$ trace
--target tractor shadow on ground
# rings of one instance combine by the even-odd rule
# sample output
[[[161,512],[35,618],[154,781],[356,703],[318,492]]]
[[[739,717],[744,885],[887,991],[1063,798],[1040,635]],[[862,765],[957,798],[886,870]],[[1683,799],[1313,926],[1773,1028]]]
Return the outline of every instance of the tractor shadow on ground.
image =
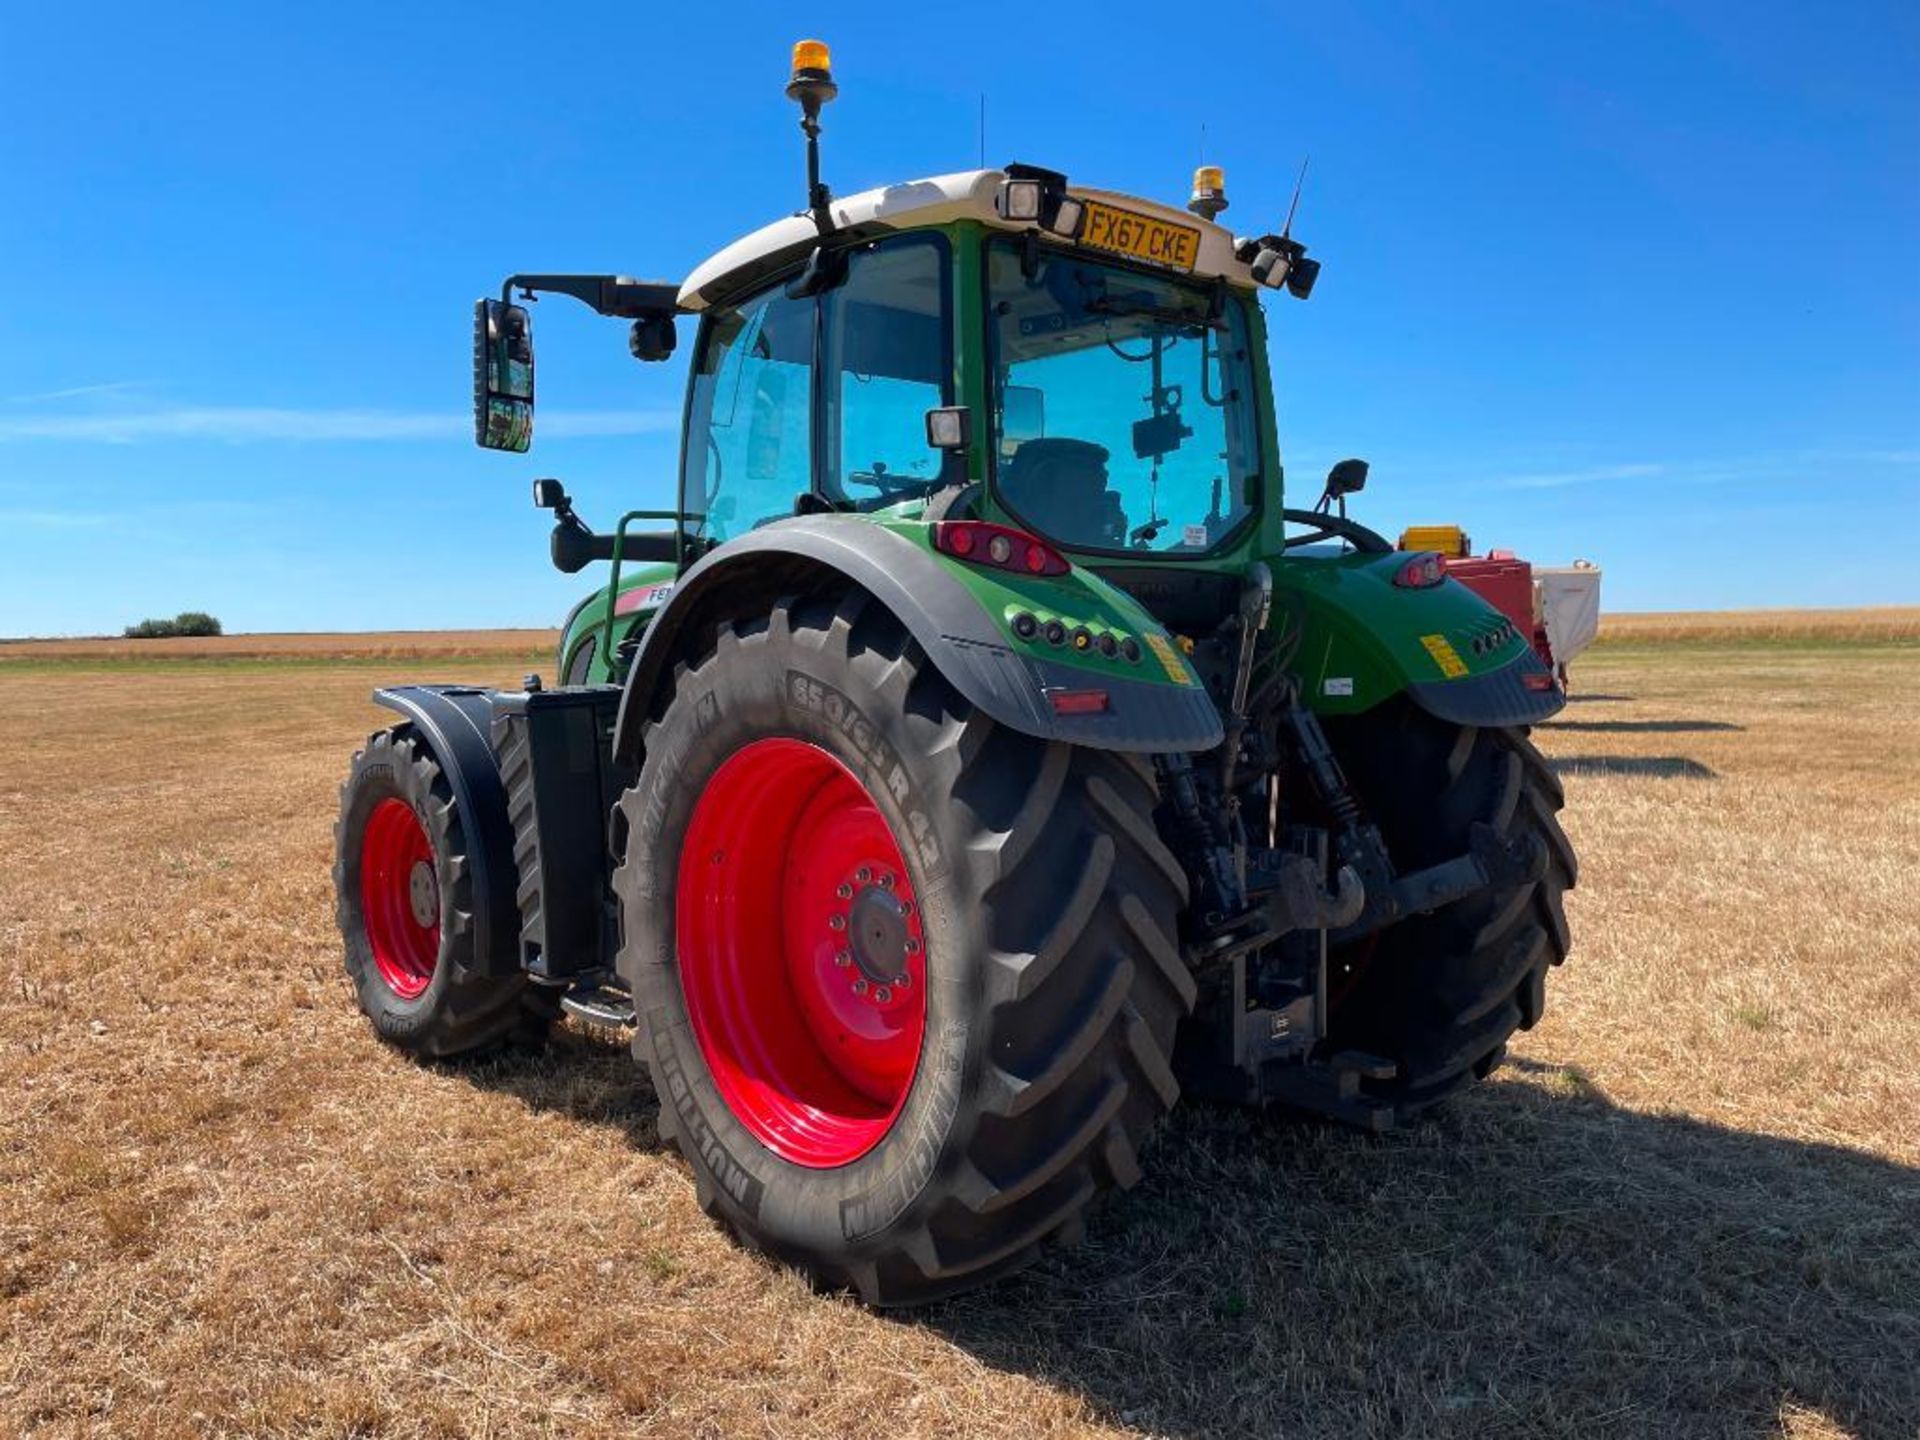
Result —
[[[1686,757],[1670,756],[1622,756],[1591,755],[1587,756],[1548,756],[1548,765],[1560,776],[1600,775],[1666,779],[1718,779],[1718,773],[1703,763]]]
[[[1549,731],[1612,733],[1662,733],[1741,732],[1747,727],[1736,723],[1711,720],[1551,720],[1539,722],[1535,728]]]
[[[1634,701],[1637,697],[1632,695],[1624,694],[1592,692],[1568,693],[1564,698],[1567,705],[1594,703],[1624,703]]]
[[[635,1150],[654,1151],[663,1148],[657,1124],[659,1102],[648,1078],[625,1042],[568,1025],[556,1025],[546,1046],[538,1050],[515,1049],[476,1060],[444,1062],[451,1072],[480,1087],[516,1097],[531,1109],[556,1113],[616,1130]]]
[[[1096,1209],[1082,1248],[1053,1254],[1035,1271],[900,1321],[930,1326],[989,1365],[1079,1392],[1101,1420],[1174,1436],[1524,1435],[1779,1436],[1784,1412],[1816,1410],[1853,1435],[1914,1435],[1920,1416],[1920,1171],[1840,1148],[1743,1133],[1685,1118],[1631,1113],[1609,1104],[1575,1071],[1520,1063],[1521,1081],[1495,1079],[1413,1128],[1378,1139],[1296,1118],[1184,1106],[1147,1156],[1141,1187]]]

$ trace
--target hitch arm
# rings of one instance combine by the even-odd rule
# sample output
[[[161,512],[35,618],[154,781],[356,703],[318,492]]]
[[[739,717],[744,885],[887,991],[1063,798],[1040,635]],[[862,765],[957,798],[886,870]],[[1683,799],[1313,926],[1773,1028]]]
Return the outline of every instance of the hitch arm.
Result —
[[[1406,915],[1429,912],[1490,887],[1503,888],[1538,880],[1544,873],[1549,856],[1538,834],[1527,832],[1516,842],[1509,842],[1492,826],[1478,821],[1470,827],[1468,852],[1424,869],[1395,877],[1387,885],[1368,885],[1363,906],[1328,938],[1332,944],[1347,943],[1391,924]]]

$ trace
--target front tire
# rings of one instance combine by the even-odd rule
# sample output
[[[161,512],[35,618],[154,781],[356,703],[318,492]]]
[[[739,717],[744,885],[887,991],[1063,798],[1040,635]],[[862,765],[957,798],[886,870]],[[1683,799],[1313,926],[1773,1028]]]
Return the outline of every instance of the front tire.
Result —
[[[1329,957],[1330,1048],[1362,1050],[1397,1062],[1394,1079],[1364,1081],[1363,1088],[1393,1104],[1398,1118],[1408,1120],[1496,1069],[1514,1032],[1535,1025],[1544,1011],[1546,972],[1566,959],[1571,945],[1563,895],[1577,882],[1577,859],[1556,817],[1565,800],[1559,780],[1523,729],[1461,726],[1443,722],[1401,699],[1361,716],[1323,721],[1349,782],[1382,832],[1397,871],[1405,874],[1466,851],[1473,823],[1491,824],[1509,841],[1537,840],[1546,857],[1540,878],[1478,892],[1429,914],[1407,916],[1384,930],[1333,950]]]
[[[354,757],[343,789],[335,836],[336,919],[344,941],[345,965],[361,1008],[384,1040],[422,1057],[447,1057],[513,1042],[532,1045],[543,1039],[558,1010],[558,993],[532,984],[522,972],[502,976],[483,973],[474,931],[475,906],[487,901],[474,893],[467,822],[432,751],[410,724],[375,733]]]
[[[879,602],[859,593],[778,604],[769,616],[722,626],[712,652],[679,673],[672,701],[647,731],[644,769],[621,805],[628,842],[615,881],[624,919],[620,972],[632,987],[640,1022],[635,1044],[661,1098],[661,1123],[692,1167],[701,1205],[754,1245],[881,1305],[921,1303],[1021,1266],[1049,1239],[1072,1239],[1093,1197],[1137,1180],[1139,1144],[1179,1093],[1167,1057],[1195,992],[1174,940],[1186,880],[1151,826],[1156,784],[1144,761],[1021,736],[971,709]]]

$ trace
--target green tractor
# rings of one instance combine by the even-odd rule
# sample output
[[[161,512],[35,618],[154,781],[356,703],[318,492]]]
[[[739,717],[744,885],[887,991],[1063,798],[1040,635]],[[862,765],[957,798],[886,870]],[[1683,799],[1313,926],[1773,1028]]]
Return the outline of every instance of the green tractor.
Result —
[[[1576,877],[1555,776],[1526,735],[1564,696],[1524,634],[1426,554],[1402,552],[1345,513],[1367,467],[1342,461],[1311,511],[1284,508],[1261,299],[1309,295],[1319,268],[1289,231],[1236,238],[1218,171],[1202,169],[1187,210],[1081,186],[1059,172],[1016,164],[833,197],[818,178],[819,110],[835,93],[824,46],[806,43],[790,81],[808,143],[808,207],[724,248],[677,287],[610,276],[518,275],[476,310],[476,427],[483,447],[525,451],[534,424],[530,298],[563,293],[628,322],[637,359],[667,359],[682,318],[695,324],[677,507],[591,530],[554,479],[534,481],[561,571],[606,564],[607,580],[567,618],[553,687],[405,686],[375,696],[403,718],[356,755],[343,794],[335,877],[348,972],[378,1033],[419,1056],[448,1056],[541,1036],[560,1013],[630,1033],[705,1208],[747,1242],[879,1304],[920,1303],[1004,1273],[1076,1234],[1093,1199],[1139,1179],[1145,1139],[1181,1096],[1310,1111],[1375,1131],[1410,1119],[1498,1066],[1510,1035],[1540,1019],[1545,976],[1569,951],[1563,896]]]

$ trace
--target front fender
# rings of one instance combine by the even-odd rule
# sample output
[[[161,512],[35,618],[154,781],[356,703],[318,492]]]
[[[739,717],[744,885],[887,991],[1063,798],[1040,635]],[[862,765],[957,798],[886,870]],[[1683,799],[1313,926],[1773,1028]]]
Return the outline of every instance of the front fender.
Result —
[[[757,528],[710,553],[686,571],[643,635],[630,672],[615,735],[615,754],[623,763],[638,764],[644,722],[687,637],[738,613],[746,594],[755,606],[831,577],[864,588],[899,619],[941,673],[970,703],[1003,725],[1026,734],[1100,749],[1157,753],[1206,750],[1222,741],[1222,720],[1191,666],[1147,613],[1126,594],[1084,569],[1059,577],[1018,575],[959,562],[932,549],[929,524],[836,514],[801,516]],[[1015,636],[1011,618],[1022,611],[1101,634],[1133,637],[1140,643],[1137,661]],[[1105,690],[1107,707],[1100,713],[1057,714],[1051,691]]]
[[[485,975],[508,975],[520,970],[518,951],[521,920],[516,897],[517,873],[506,793],[491,740],[494,692],[466,685],[408,685],[380,688],[373,693],[373,703],[403,715],[421,735],[447,781],[467,836],[473,895],[481,899],[472,914],[476,964]]]
[[[1525,635],[1516,632],[1497,609],[1456,579],[1418,590],[1394,586],[1391,578],[1409,558],[1403,553],[1294,553],[1275,565],[1274,636],[1294,645],[1292,667],[1301,679],[1303,698],[1311,710],[1330,715],[1358,714],[1402,693],[1437,717],[1465,725],[1526,725],[1542,720],[1564,707],[1564,696]]]

